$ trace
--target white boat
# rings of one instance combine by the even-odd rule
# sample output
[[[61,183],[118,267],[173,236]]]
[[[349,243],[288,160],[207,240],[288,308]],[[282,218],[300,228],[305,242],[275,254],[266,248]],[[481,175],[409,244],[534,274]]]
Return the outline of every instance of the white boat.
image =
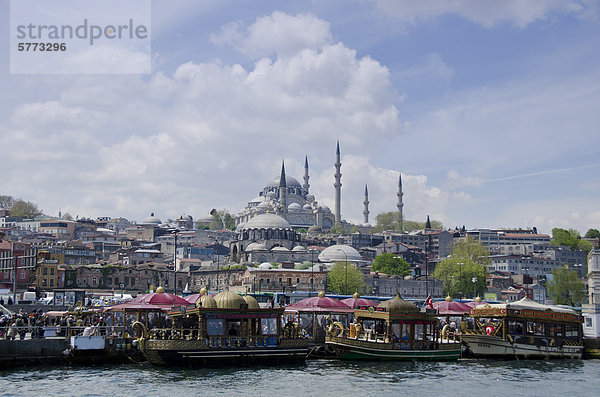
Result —
[[[465,330],[462,335],[462,340],[471,354],[476,357],[514,358],[525,359],[538,359],[557,358],[580,359],[583,351],[582,317],[571,309],[560,307],[540,304],[527,298],[515,302],[500,304],[486,304],[480,305],[471,310],[470,315],[474,320],[474,329]]]

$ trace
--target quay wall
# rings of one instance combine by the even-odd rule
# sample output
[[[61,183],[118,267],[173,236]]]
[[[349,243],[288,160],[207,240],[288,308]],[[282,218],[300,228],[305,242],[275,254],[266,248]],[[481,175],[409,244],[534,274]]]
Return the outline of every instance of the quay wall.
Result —
[[[0,340],[0,367],[21,366],[31,364],[38,364],[53,363],[58,361],[62,362],[66,359],[62,352],[69,348],[66,338],[51,338],[46,339],[7,340]]]

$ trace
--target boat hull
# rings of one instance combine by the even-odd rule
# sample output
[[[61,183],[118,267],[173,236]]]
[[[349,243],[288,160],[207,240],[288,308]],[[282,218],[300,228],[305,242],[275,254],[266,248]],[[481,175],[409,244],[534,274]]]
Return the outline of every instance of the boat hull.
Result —
[[[275,365],[285,363],[301,362],[306,359],[309,349],[307,343],[302,344],[284,343],[278,346],[257,347],[219,348],[207,347],[202,341],[182,340],[141,340],[140,348],[150,363],[161,366],[211,367],[230,365],[246,366],[259,364],[264,365]]]
[[[456,344],[440,345],[442,348],[429,350],[402,350],[393,348],[393,344],[358,340],[338,337],[327,337],[326,343],[334,349],[338,358],[346,360],[369,360],[392,361],[450,361],[457,360],[461,354],[461,344]]]
[[[579,359],[582,357],[583,345],[564,345],[561,347],[512,342],[504,340],[500,337],[491,335],[469,334],[462,335],[462,340],[470,351],[474,357],[489,358],[524,359],[546,359],[550,358],[563,359]]]

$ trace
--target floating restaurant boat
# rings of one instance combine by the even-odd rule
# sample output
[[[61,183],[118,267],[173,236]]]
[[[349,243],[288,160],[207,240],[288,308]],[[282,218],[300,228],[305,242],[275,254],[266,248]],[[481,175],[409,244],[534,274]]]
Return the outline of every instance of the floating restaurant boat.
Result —
[[[330,325],[326,337],[326,344],[335,350],[337,357],[342,359],[359,360],[457,360],[461,353],[461,344],[451,340],[441,338],[439,327],[439,320],[433,312],[423,312],[415,305],[397,296],[392,299],[381,303],[377,306],[358,306],[354,313],[354,321],[347,329],[339,322],[330,321]]]
[[[134,324],[140,328],[139,347],[150,363],[157,365],[168,365],[210,367],[224,365],[247,365],[256,363],[271,364],[304,361],[308,353],[308,340],[304,337],[298,325],[291,322],[282,327],[283,308],[260,308],[256,299],[248,295],[243,297],[227,289],[213,297],[206,293],[202,294],[193,305],[182,305],[168,314],[173,324],[170,328],[147,329],[140,321]]]
[[[540,304],[525,297],[518,301],[510,303],[480,305],[471,310],[470,315],[474,320],[474,329],[463,331],[462,340],[470,352],[476,357],[485,357],[529,359],[564,358],[578,359],[582,357],[583,348],[582,317],[573,310],[561,307]]]

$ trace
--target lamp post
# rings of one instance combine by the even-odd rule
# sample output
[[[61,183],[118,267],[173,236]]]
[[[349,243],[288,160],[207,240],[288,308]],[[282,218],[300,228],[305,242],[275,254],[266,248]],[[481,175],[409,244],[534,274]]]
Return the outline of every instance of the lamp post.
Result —
[[[428,284],[428,253],[429,241],[425,241],[424,245],[425,249],[425,277],[426,275],[425,283],[426,291],[425,296],[426,294],[426,300],[429,295]]]
[[[176,262],[177,254],[177,230],[175,230],[174,235],[174,255],[173,259],[174,269],[174,293],[176,296],[177,292],[177,266]]]
[[[311,296],[312,296],[314,284],[314,249],[312,249],[310,250],[311,254],[311,284],[310,288]]]
[[[457,264],[459,267],[459,298],[462,299],[462,265],[463,267],[464,263],[457,263]]]
[[[342,250],[338,248],[337,251],[339,251],[343,253],[345,258],[345,281],[344,294],[348,294],[347,290],[348,288],[348,271],[347,273],[348,267],[347,254]]]
[[[476,284],[478,279],[476,278],[478,277],[474,277],[472,278],[473,286],[473,299],[475,299],[476,295]]]

